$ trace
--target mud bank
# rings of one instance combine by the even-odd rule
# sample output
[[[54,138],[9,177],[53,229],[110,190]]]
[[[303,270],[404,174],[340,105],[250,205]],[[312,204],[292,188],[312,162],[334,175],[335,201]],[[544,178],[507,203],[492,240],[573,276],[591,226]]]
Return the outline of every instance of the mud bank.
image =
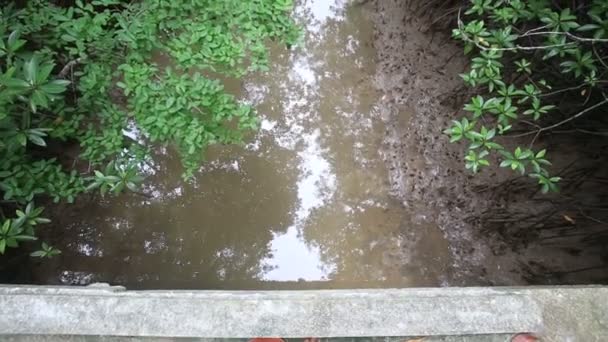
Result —
[[[552,152],[554,157],[553,171],[562,178],[560,193],[547,195],[541,194],[532,180],[516,176],[502,169],[490,169],[474,176],[463,167],[465,146],[450,143],[442,132],[459,113],[464,103],[471,95],[458,76],[467,66],[461,47],[453,43],[448,33],[430,25],[439,19],[446,20],[440,9],[434,10],[424,1],[376,0],[371,5],[374,9],[375,35],[378,63],[375,83],[383,94],[380,107],[387,127],[384,149],[384,158],[388,166],[392,192],[414,216],[416,220],[438,226],[448,241],[453,263],[446,275],[446,285],[524,285],[604,283],[608,280],[605,242],[608,238],[605,184],[608,173],[605,160],[607,139],[586,140],[576,136],[542,135],[535,143]],[[509,148],[530,144],[529,140],[508,139],[500,142]]]
[[[457,94],[463,93],[462,83],[458,75],[465,70],[466,62],[460,47],[452,43],[448,35],[430,28],[431,19],[415,11],[415,7],[410,1],[394,0],[374,0],[375,44],[378,54],[376,85],[384,94],[381,101],[382,116],[387,126],[384,156],[387,163],[393,195],[400,199],[405,207],[416,213],[415,219],[420,222],[432,222],[440,227],[449,243],[454,262],[448,275],[448,285],[520,284],[524,282],[520,277],[514,258],[508,255],[495,256],[490,246],[498,242],[478,234],[479,228],[475,223],[467,222],[466,218],[475,216],[487,206],[488,196],[472,191],[474,187],[488,182],[489,178],[504,177],[503,175],[492,174],[473,177],[466,171],[462,162],[464,149],[460,146],[451,144],[442,131],[457,114],[462,100]]]

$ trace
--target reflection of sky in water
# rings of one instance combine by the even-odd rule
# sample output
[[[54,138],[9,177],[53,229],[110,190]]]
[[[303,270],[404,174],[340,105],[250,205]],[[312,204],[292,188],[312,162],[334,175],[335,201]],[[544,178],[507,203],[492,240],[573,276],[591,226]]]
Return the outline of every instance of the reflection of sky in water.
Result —
[[[305,238],[320,212],[344,201],[340,194],[344,186],[344,171],[336,169],[338,164],[353,155],[359,160],[364,160],[363,151],[366,144],[356,141],[346,147],[329,143],[328,136],[339,134],[363,136],[371,131],[372,125],[368,110],[357,111],[360,93],[356,87],[361,76],[355,77],[337,61],[348,61],[349,66],[363,67],[366,59],[359,55],[360,42],[352,34],[340,35],[339,29],[345,19],[346,0],[304,0],[297,6],[296,15],[307,32],[302,46],[290,52],[287,61],[274,67],[283,69],[271,82],[257,77],[244,81],[244,102],[263,108],[264,103],[271,108],[260,109],[261,128],[254,138],[246,140],[244,148],[249,154],[245,156],[234,153],[206,160],[200,168],[203,182],[206,176],[221,178],[218,184],[225,185],[230,196],[222,197],[224,187],[212,188],[220,192],[219,199],[228,198],[234,204],[246,203],[244,219],[235,221],[245,227],[252,223],[252,229],[268,229],[269,241],[265,239],[257,249],[271,252],[250,265],[254,270],[244,275],[272,281],[327,280],[339,268],[335,258],[328,258],[324,244]],[[196,176],[189,184],[171,181],[157,184],[148,181],[142,191],[152,197],[138,200],[139,204],[157,205],[174,228],[165,232],[151,232],[135,245],[151,260],[171,263],[173,272],[179,272],[181,266],[197,263],[198,254],[193,258],[184,258],[183,253],[189,253],[194,237],[183,239],[181,229],[187,230],[197,226],[195,219],[204,220],[205,216],[196,212],[195,206],[217,199],[206,187],[211,183],[198,184],[199,180]],[[216,236],[199,237],[212,246],[213,277],[223,280],[243,275],[241,262],[249,260],[252,250],[238,245],[238,241],[228,239],[215,246],[212,241]],[[285,209],[279,225],[276,220],[249,223],[246,216],[255,212],[255,207],[265,200],[261,195],[264,191],[282,193],[293,191],[294,195]],[[239,183],[260,170],[271,176],[285,174],[294,175],[287,183],[262,183],[260,192],[253,186],[254,193],[239,196]],[[352,204],[340,203],[338,208],[340,219],[355,220],[354,215],[378,204],[361,202],[355,197]],[[93,237],[88,237],[76,247],[79,254],[94,257],[105,255],[103,250],[94,248],[99,242]],[[151,161],[141,166],[148,175],[165,175],[168,171],[163,164]],[[347,228],[358,225],[348,221],[345,227],[335,226],[345,231],[332,233],[332,240],[344,239],[343,234],[355,233]],[[133,124],[123,134],[140,142],[144,138]],[[114,222],[113,229],[126,233],[132,228],[128,220]],[[212,213],[206,212],[212,223],[220,226],[234,221],[215,218]],[[288,150],[291,159],[285,159],[283,164],[273,162],[274,155],[279,155]],[[163,146],[158,152],[166,158],[172,152]],[[233,227],[227,225],[214,234],[222,235]],[[192,278],[198,277],[198,268],[192,268]],[[192,208],[192,215],[176,207]],[[159,276],[153,271],[138,277]],[[193,202],[182,201],[181,198],[194,198]],[[341,156],[335,149],[344,149]]]
[[[296,17],[300,18],[302,21],[306,21],[306,30],[310,33],[319,33],[323,34],[322,30],[324,24],[330,20],[341,20],[344,18],[341,11],[347,4],[347,0],[305,0],[296,7]]]
[[[274,267],[262,277],[267,280],[296,280],[300,278],[307,280],[324,280],[334,267],[322,264],[318,247],[309,246],[300,233],[308,218],[313,210],[322,206],[332,197],[336,189],[336,175],[332,172],[330,163],[323,156],[323,151],[318,142],[320,132],[317,128],[312,134],[303,135],[302,140],[306,143],[306,148],[298,153],[300,174],[297,184],[297,190],[299,205],[295,214],[294,223],[284,234],[274,234],[271,244],[272,258],[265,262]]]
[[[298,154],[301,160],[300,168],[301,174],[298,181],[297,187],[298,191],[299,207],[296,213],[296,222],[304,221],[310,214],[313,209],[322,206],[331,196],[335,191],[335,180],[336,176],[332,172],[330,163],[323,157],[323,151],[318,143],[319,131],[317,128],[312,134],[304,135],[303,139],[306,143],[306,149]]]
[[[297,80],[307,85],[312,87],[316,85],[317,80],[317,76],[309,60],[309,56],[300,55],[294,58],[292,70],[290,74],[290,80]]]
[[[300,49],[290,57],[290,71],[288,75],[288,84],[283,84],[283,89],[298,89],[298,93],[288,93],[284,101],[285,119],[288,129],[282,132],[277,129],[276,124],[267,120],[262,120],[262,130],[270,132],[275,142],[283,148],[292,149],[298,147],[299,175],[297,183],[297,193],[298,203],[292,224],[285,233],[278,234],[274,233],[270,246],[273,255],[262,262],[270,267],[270,271],[262,274],[262,279],[280,281],[304,279],[309,280],[324,280],[335,269],[335,265],[327,265],[322,262],[319,247],[310,245],[302,236],[302,232],[311,213],[331,200],[336,190],[336,176],[330,163],[326,158],[327,151],[321,146],[320,137],[321,133],[318,128],[305,128],[307,120],[319,120],[319,114],[316,110],[316,104],[319,100],[319,81],[324,75],[324,61],[316,59],[310,52],[312,46],[325,38],[324,29],[328,20],[339,18],[338,9],[345,5],[344,1],[336,0],[331,1],[320,0],[316,1],[305,1],[296,7],[296,15],[305,25],[307,39],[303,42],[305,49]]]

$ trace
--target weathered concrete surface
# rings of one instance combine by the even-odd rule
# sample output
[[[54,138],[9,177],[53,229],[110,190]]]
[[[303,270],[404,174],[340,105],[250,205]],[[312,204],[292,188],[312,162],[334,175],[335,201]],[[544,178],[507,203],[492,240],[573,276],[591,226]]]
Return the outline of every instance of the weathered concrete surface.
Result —
[[[189,338],[160,338],[112,337],[88,336],[53,336],[15,335],[8,337],[3,337],[1,342],[246,342],[250,339],[221,339]],[[509,342],[514,334],[499,334],[497,335],[478,335],[456,336],[409,337],[371,338],[323,338],[321,342]]]
[[[483,334],[506,334],[520,332],[533,332],[541,334],[548,341],[608,341],[608,288],[598,287],[465,288],[360,290],[236,292],[210,291],[124,291],[120,288],[89,287],[85,288],[55,287],[7,287],[0,287],[0,332],[7,335],[23,334],[36,335],[100,335],[104,336],[242,338],[256,336],[271,336],[294,337],[318,336],[322,337],[423,336]]]

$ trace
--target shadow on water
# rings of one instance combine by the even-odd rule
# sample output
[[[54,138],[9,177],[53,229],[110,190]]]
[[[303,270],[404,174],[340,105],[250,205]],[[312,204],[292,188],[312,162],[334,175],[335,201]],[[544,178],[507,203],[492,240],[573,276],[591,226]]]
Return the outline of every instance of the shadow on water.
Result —
[[[211,147],[199,174],[189,183],[182,182],[180,162],[170,149],[158,149],[144,189],[151,198],[130,194],[77,205],[79,209],[57,218],[65,232],[64,241],[52,241],[64,251],[61,257],[37,266],[35,278],[42,283],[84,284],[95,281],[103,281],[135,288],[220,288],[243,289],[392,287],[440,285],[450,260],[447,245],[438,229],[432,225],[414,224],[401,204],[390,198],[386,171],[381,152],[384,130],[376,105],[379,95],[372,84],[375,71],[372,25],[363,7],[338,0],[299,1],[296,14],[305,29],[304,44],[292,52],[279,47],[272,48],[271,73],[250,76],[242,81],[225,83],[239,98],[256,106],[262,121],[261,130],[242,146]]]

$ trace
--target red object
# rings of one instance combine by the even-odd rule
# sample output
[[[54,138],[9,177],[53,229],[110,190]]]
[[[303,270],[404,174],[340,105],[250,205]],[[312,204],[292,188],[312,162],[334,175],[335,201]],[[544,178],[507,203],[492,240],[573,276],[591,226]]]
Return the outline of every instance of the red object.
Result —
[[[540,340],[536,337],[530,334],[517,334],[519,335],[515,335],[511,340],[511,342],[535,342]]]
[[[252,338],[254,339],[250,339],[249,342],[286,342],[281,338]]]

